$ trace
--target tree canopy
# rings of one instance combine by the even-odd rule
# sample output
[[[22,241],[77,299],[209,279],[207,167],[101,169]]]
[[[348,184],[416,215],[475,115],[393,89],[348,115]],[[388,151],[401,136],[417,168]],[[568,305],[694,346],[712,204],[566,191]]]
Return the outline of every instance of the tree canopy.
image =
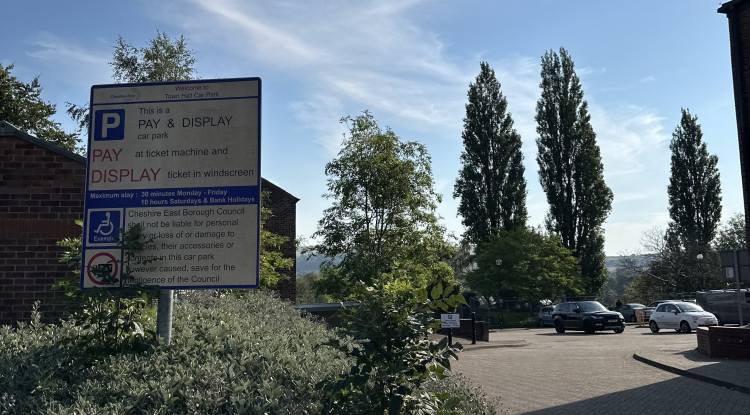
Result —
[[[720,251],[723,250],[740,250],[747,249],[746,226],[744,213],[736,213],[727,220],[719,229],[716,237],[714,243],[715,248]]]
[[[37,76],[29,84],[21,81],[11,74],[14,65],[10,64],[6,66],[0,65],[0,119],[10,123],[19,129],[38,138],[48,141],[73,152],[81,152],[77,145],[80,141],[76,134],[64,132],[59,122],[53,121],[51,117],[56,113],[56,106],[44,101],[41,97],[42,88]]]
[[[113,68],[113,77],[117,83],[136,83],[177,81],[194,79],[195,71],[194,67],[195,59],[187,46],[187,40],[182,36],[172,41],[167,34],[157,30],[157,36],[149,41],[147,47],[137,48],[125,42],[123,38],[119,35],[115,49],[113,60],[110,64]]]
[[[458,212],[466,229],[466,238],[477,245],[490,236],[498,228],[509,230],[525,226],[527,217],[526,202],[526,182],[524,177],[523,154],[521,150],[521,137],[513,127],[513,119],[507,111],[507,100],[501,91],[501,85],[488,63],[480,62],[481,70],[474,83],[470,83],[462,136],[464,147],[461,156],[462,167],[456,180],[453,196],[460,199]]]
[[[482,295],[491,295],[503,292],[527,299],[564,299],[569,296],[581,295],[584,287],[578,262],[570,250],[562,246],[558,237],[544,235],[534,230],[523,227],[512,230],[500,230],[479,247],[476,256],[477,268],[466,276],[467,285]],[[503,263],[497,264],[498,258]]]
[[[134,83],[180,81],[194,79],[195,75],[194,65],[195,61],[192,52],[187,46],[187,40],[182,36],[174,40],[164,33],[157,30],[157,36],[149,41],[147,46],[139,48],[127,43],[120,35],[114,48],[113,60],[109,63],[113,69],[113,77],[116,83]],[[88,129],[89,105],[76,105],[68,102],[66,111],[78,124],[81,129]]]
[[[578,77],[575,72],[573,60],[564,48],[560,48],[559,54],[551,50],[542,57],[541,74],[541,96],[537,103],[536,110],[539,177],[549,205],[547,224],[549,232],[560,235],[564,244],[579,259],[585,283],[585,293],[592,296],[599,291],[607,279],[607,271],[604,265],[604,238],[602,225],[611,210],[613,195],[603,178],[604,169],[595,133],[591,124],[587,103],[583,98],[583,91]]]
[[[354,294],[353,290],[359,281],[370,287],[375,285],[402,284],[402,288],[426,286],[440,281],[454,285],[453,270],[442,260],[449,259],[453,249],[443,238],[444,229],[439,224],[435,211],[440,198],[434,189],[430,158],[425,147],[417,142],[404,142],[390,129],[382,130],[369,112],[365,111],[361,116],[341,119],[351,128],[337,157],[326,165],[328,193],[324,196],[332,200],[332,206],[326,209],[314,237],[321,241],[309,250],[324,255],[326,259],[317,288],[336,299],[344,299]]]

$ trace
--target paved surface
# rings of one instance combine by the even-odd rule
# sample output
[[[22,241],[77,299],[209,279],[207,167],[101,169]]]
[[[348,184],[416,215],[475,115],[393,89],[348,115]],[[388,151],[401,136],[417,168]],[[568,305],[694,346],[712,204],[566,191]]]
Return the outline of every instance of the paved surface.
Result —
[[[490,342],[479,342],[475,345],[464,339],[456,339],[466,347],[452,368],[481,386],[490,398],[494,399],[500,414],[705,414],[750,415],[750,360],[713,359],[698,353],[696,334],[682,334],[667,330],[653,335],[648,328],[628,325],[624,333],[602,332],[592,335],[570,331],[558,335],[552,328],[538,329],[513,329],[490,332]]]

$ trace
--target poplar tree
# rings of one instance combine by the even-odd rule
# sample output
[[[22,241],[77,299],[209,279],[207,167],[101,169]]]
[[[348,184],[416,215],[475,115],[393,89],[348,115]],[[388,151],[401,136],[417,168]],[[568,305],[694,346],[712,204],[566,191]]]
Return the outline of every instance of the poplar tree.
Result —
[[[717,165],[718,157],[708,153],[706,145],[702,140],[702,132],[696,116],[691,115],[688,109],[682,109],[681,124],[675,129],[670,146],[671,152],[671,173],[668,187],[670,223],[670,230],[676,234],[685,249],[703,252],[716,235],[721,216],[721,193],[720,176]]]
[[[470,83],[462,136],[464,147],[461,157],[463,166],[455,183],[453,196],[460,199],[458,212],[466,229],[465,238],[476,245],[485,240],[498,229],[511,230],[525,227],[527,217],[526,202],[526,182],[524,176],[523,155],[521,151],[521,137],[513,127],[514,123],[511,114],[507,113],[507,100],[501,91],[501,85],[488,63],[480,62],[481,70],[474,83]]]
[[[549,50],[542,58],[541,73],[541,96],[537,103],[536,111],[539,176],[541,185],[546,194],[549,207],[546,223],[548,230],[559,235],[564,246],[573,251],[580,263],[586,295],[595,295],[607,280],[607,273],[604,263],[604,238],[602,225],[611,211],[613,194],[604,182],[603,173],[604,169],[596,139],[579,79],[574,70],[574,63],[567,51],[561,47],[558,53]]]

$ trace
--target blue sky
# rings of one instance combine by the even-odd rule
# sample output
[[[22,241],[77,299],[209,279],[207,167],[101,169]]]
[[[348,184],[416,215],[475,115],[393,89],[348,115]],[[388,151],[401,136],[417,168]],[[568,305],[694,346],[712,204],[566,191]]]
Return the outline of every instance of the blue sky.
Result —
[[[743,209],[727,17],[716,12],[722,2],[699,0],[625,1],[425,1],[421,0],[313,1],[186,0],[182,1],[25,1],[4,2],[0,38],[0,63],[16,65],[12,74],[27,83],[39,75],[44,99],[58,106],[57,120],[70,132],[75,127],[64,112],[65,102],[86,103],[91,85],[112,83],[111,57],[118,35],[139,48],[161,31],[174,38],[184,34],[195,58],[199,78],[262,77],[262,175],[301,199],[297,206],[297,234],[309,239],[330,202],[321,196],[326,192],[325,164],[337,154],[346,127],[338,119],[369,110],[382,127],[389,126],[404,140],[425,143],[432,158],[436,190],[444,196],[438,211],[447,230],[459,236],[463,231],[452,194],[458,170],[467,89],[479,72],[479,61],[487,61],[497,74],[524,145],[530,225],[542,224],[548,206],[537,177],[534,111],[539,95],[540,58],[545,52],[565,47],[575,61],[602,154],[606,182],[614,194],[613,210],[604,226],[608,256],[640,252],[643,232],[668,224],[667,188],[670,158],[669,143],[683,107],[698,116],[709,152],[718,155],[723,195],[723,221]]]

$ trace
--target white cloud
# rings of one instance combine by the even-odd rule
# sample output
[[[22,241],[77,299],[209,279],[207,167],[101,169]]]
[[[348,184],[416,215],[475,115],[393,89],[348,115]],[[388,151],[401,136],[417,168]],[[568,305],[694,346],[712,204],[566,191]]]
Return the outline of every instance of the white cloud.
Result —
[[[313,130],[325,134],[316,139],[329,151],[340,143],[340,135],[330,135],[331,128],[321,128],[318,115],[325,114],[336,122],[341,116],[356,114],[367,108],[378,117],[421,129],[444,130],[460,122],[466,87],[465,74],[458,65],[446,58],[443,44],[437,36],[417,26],[411,17],[420,1],[327,2],[323,3],[289,2],[255,2],[195,0],[193,9],[182,7],[164,13],[163,19],[173,19],[176,12],[190,31],[190,38],[220,48],[237,60],[262,68],[269,73],[280,71],[308,87],[298,91],[297,101],[290,107],[296,116]]]
[[[346,128],[337,121],[344,115],[356,115],[368,108],[383,126],[391,126],[404,139],[416,139],[426,144],[440,166],[434,167],[436,183],[444,198],[439,210],[450,230],[461,233],[460,219],[455,216],[456,201],[452,199],[452,184],[459,168],[460,136],[468,86],[479,73],[479,60],[487,60],[500,81],[518,132],[522,135],[528,192],[527,203],[531,224],[541,224],[547,211],[546,200],[537,178],[535,106],[539,96],[539,57],[515,56],[494,60],[477,55],[476,60],[456,62],[446,54],[446,46],[440,37],[417,24],[418,1],[316,2],[245,2],[233,0],[194,0],[192,9],[183,4],[161,17],[174,21],[176,15],[187,29],[190,39],[218,50],[231,65],[251,66],[280,79],[291,78],[299,86],[288,99],[290,115],[301,121],[320,146],[331,156],[338,152]],[[662,126],[662,119],[652,110],[619,102],[598,104],[587,91],[587,97],[605,168],[605,179],[616,195],[613,210],[606,227],[608,252],[612,254],[620,246],[635,246],[644,226],[652,226],[662,219],[666,178],[658,175],[668,171],[667,135]],[[607,68],[577,68],[579,76],[602,75]],[[450,150],[456,145],[456,154],[438,154]],[[636,82],[653,82],[652,76]]]
[[[43,66],[54,70],[53,74],[58,78],[73,82],[78,86],[90,87],[94,83],[102,83],[110,81],[111,69],[108,63],[111,59],[111,51],[92,51],[85,47],[47,32],[39,32],[30,43],[32,49],[26,53],[29,57],[40,61]]]

